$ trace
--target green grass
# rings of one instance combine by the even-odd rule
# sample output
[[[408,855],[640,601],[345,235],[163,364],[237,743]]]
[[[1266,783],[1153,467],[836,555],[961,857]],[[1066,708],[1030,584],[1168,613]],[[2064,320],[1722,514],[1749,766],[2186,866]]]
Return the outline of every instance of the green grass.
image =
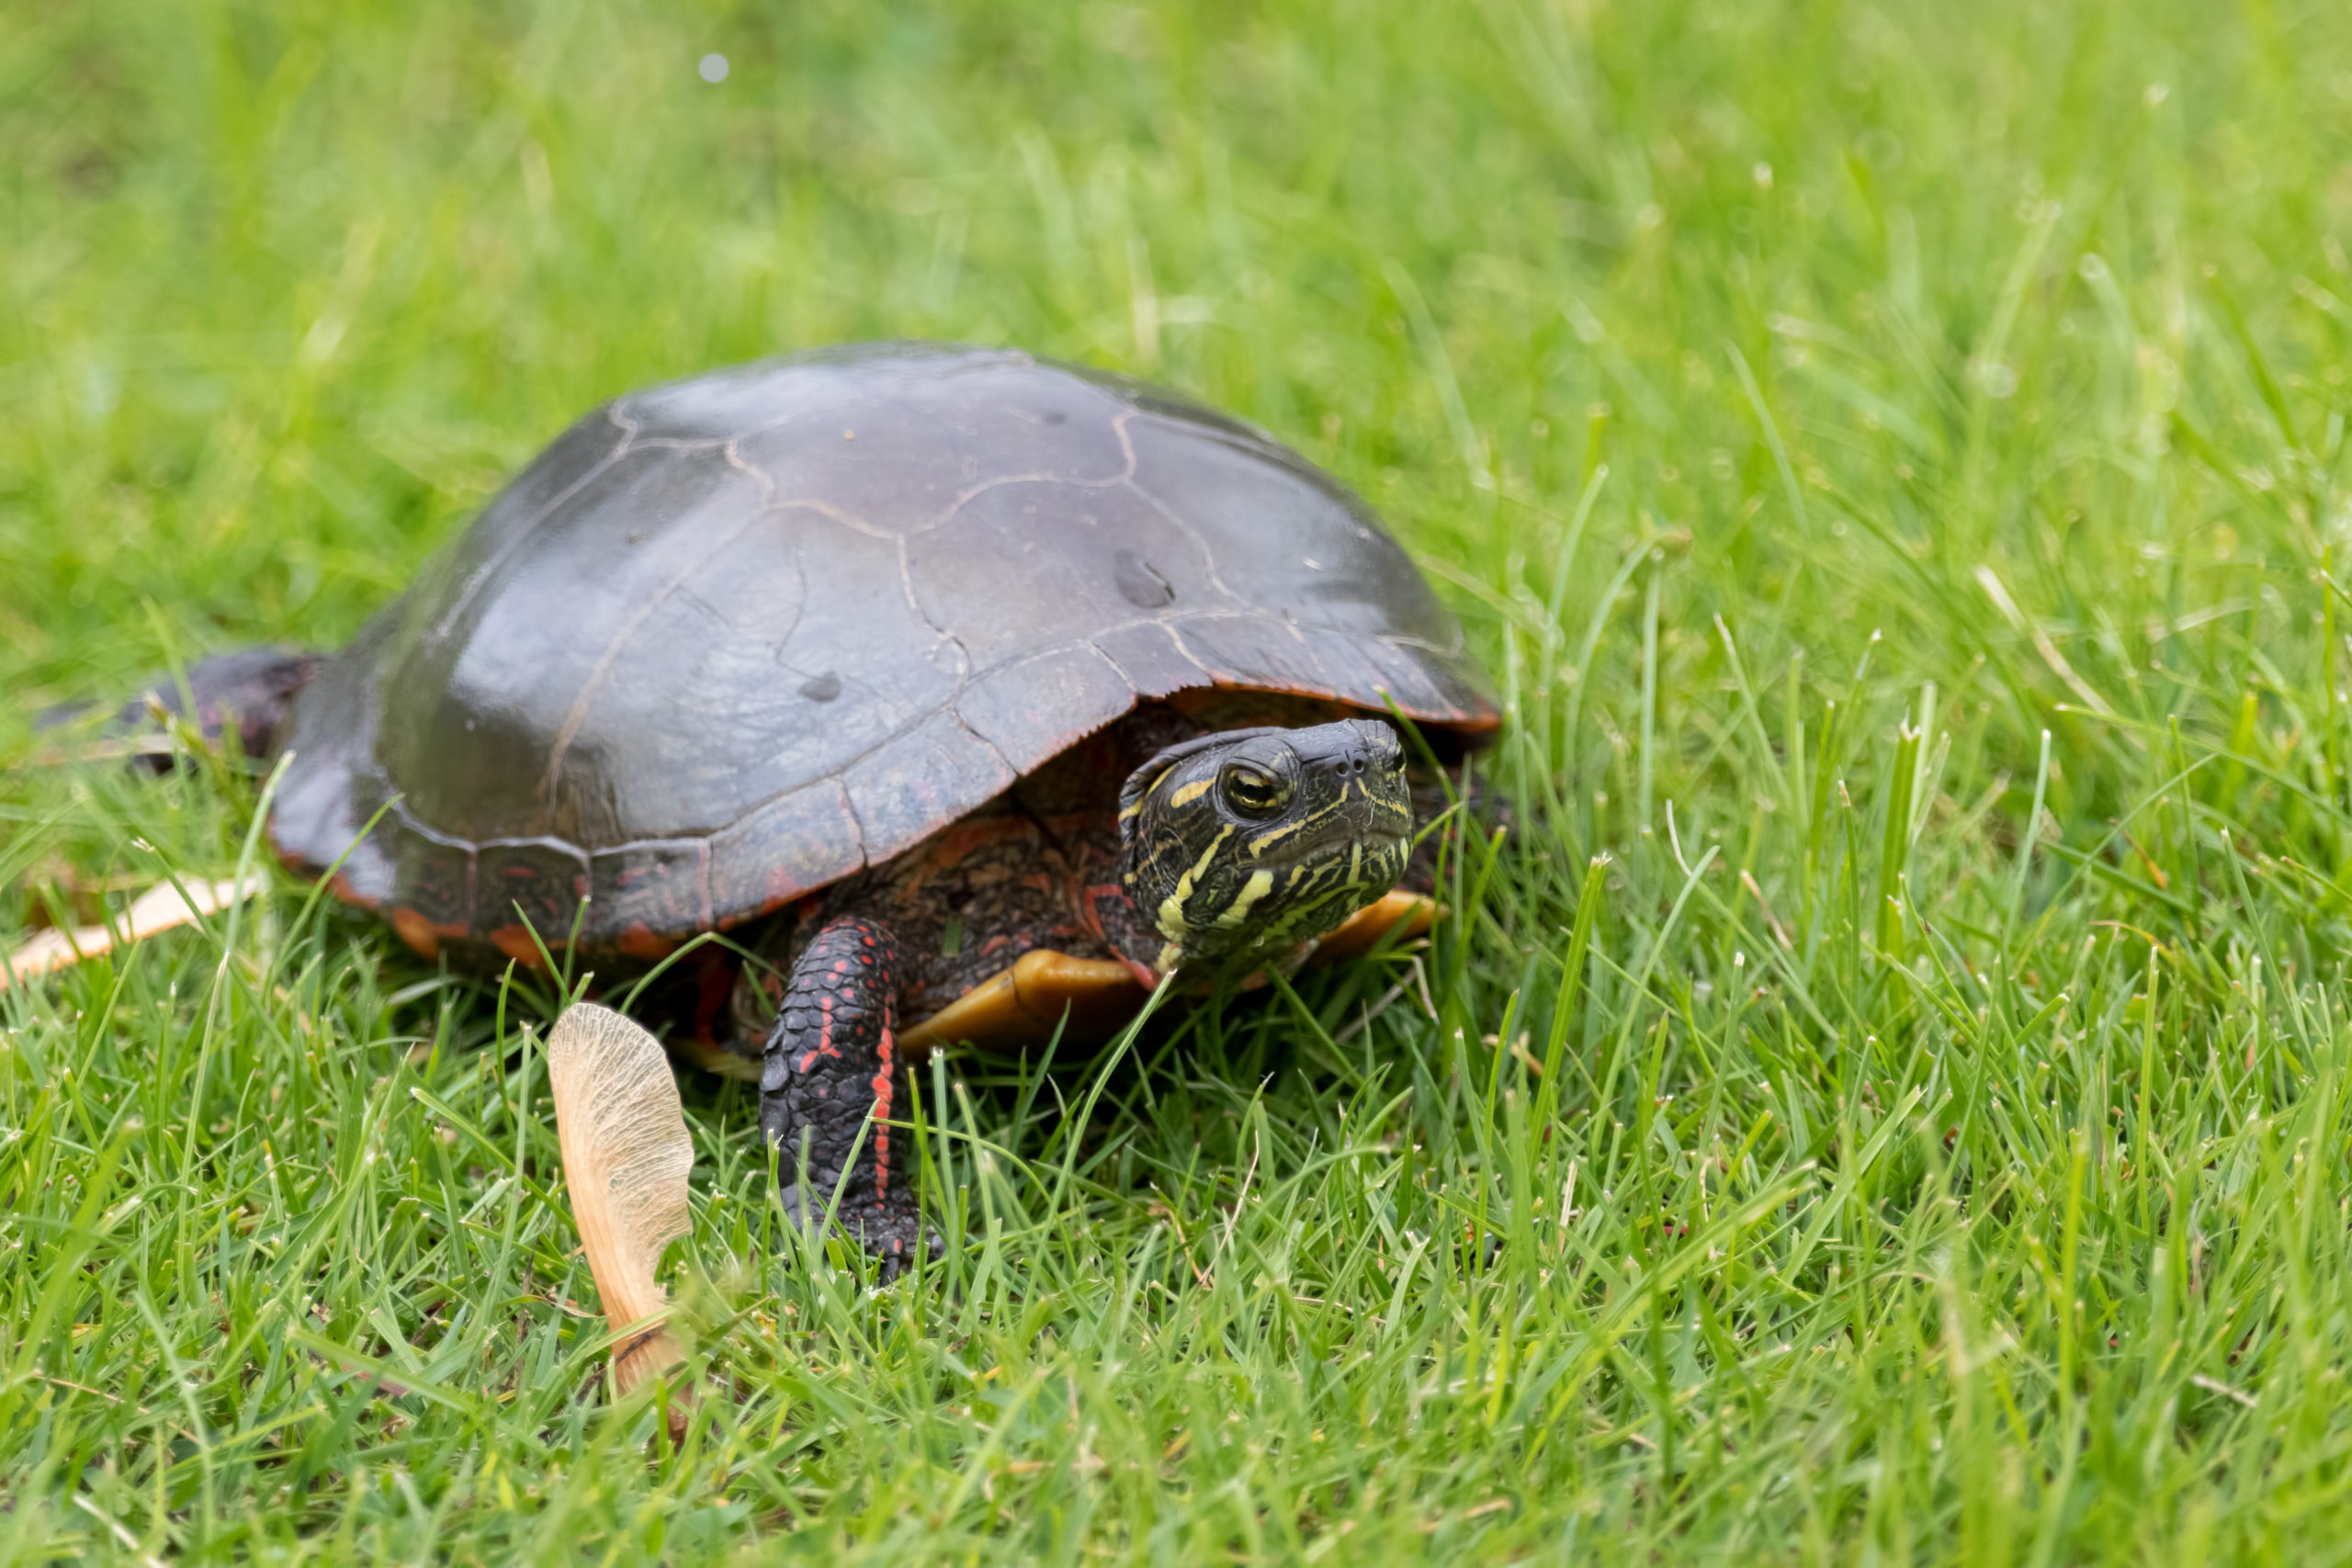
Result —
[[[0,998],[0,1560],[800,1556],[829,1562],[1520,1558],[1633,1562],[2324,1562],[2352,1559],[2352,811],[2346,358],[2352,312],[2352,13],[2321,1],[1421,5],[581,6],[14,0],[0,28],[0,761],[31,758],[35,710],[254,638],[340,639],[572,414],[628,386],[791,347],[886,334],[999,340],[1162,378],[1259,421],[1366,491],[1463,612],[1511,711],[1493,771],[1523,808],[1515,838],[1464,867],[1453,920],[1427,953],[1194,1021],[1143,1062],[942,1063],[926,1094],[936,1211],[969,1216],[968,1241],[926,1279],[877,1291],[782,1240],[742,1089],[692,1082],[697,1226],[673,1256],[713,1421],[680,1452],[598,1386],[602,1326],[561,1197],[539,1047],[548,995],[440,976],[291,884],[242,916]],[[17,766],[0,775],[0,930],[96,881],[227,873],[250,843],[252,794],[228,779]]]

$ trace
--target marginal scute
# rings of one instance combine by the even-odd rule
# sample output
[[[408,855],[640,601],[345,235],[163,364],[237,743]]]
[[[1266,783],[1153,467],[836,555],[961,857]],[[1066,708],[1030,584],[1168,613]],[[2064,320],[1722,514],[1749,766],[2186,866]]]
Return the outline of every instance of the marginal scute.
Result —
[[[1259,614],[1188,617],[1180,628],[1189,649],[1213,668],[1235,677],[1231,683],[1308,692],[1328,695],[1338,694],[1336,683],[1315,653],[1314,646],[1297,628],[1270,615]]]
[[[956,712],[963,724],[1016,768],[1025,769],[1062,751],[1102,726],[1101,714],[1122,715],[1136,700],[1134,689],[1118,669],[1091,643],[1055,649],[985,672],[967,684],[957,700]]]
[[[720,927],[772,911],[865,865],[863,835],[841,780],[826,777],[768,803],[712,837],[710,843],[710,883],[715,919]]]
[[[1476,724],[1488,709],[1482,692],[1447,668],[1434,666],[1419,651],[1382,639],[1359,639],[1347,644],[1347,652],[1367,666],[1366,684],[1391,694],[1396,705],[1409,716],[1437,722]],[[1337,639],[1325,637],[1326,647]]]
[[[1185,648],[1174,625],[1158,620],[1147,620],[1110,628],[1091,639],[1141,698],[1159,698],[1218,683],[1214,673]]]
[[[843,773],[843,783],[862,829],[866,856],[876,863],[920,840],[1012,785],[1018,774],[1003,755],[967,727],[952,709],[932,715],[891,744],[853,762]]]
[[[772,909],[912,844],[1142,701],[1218,687],[1315,695],[1477,736],[1497,722],[1452,619],[1368,507],[1329,476],[1252,427],[1125,378],[997,351],[886,344],[761,362],[629,395],[572,425],[300,695],[270,831],[290,863],[321,874],[342,856],[337,895],[397,915],[413,942],[536,952],[567,939],[584,896],[583,946],[635,953]],[[354,847],[368,820],[393,801],[393,819]]]
[[[656,933],[684,933],[710,929],[713,919],[709,878],[710,842],[705,838],[637,842],[589,857],[590,922],[598,939],[609,937],[618,944],[646,947]]]
[[[514,957],[537,951],[527,937],[501,936],[519,931],[532,933],[552,953],[570,944],[576,920],[582,919],[581,903],[589,892],[588,857],[570,845],[551,840],[493,843],[481,846],[476,853],[474,932]]]
[[[385,853],[393,869],[395,921],[412,946],[423,951],[437,948],[438,942],[462,939],[469,933],[475,896],[475,851],[471,845],[423,832],[396,806],[385,814],[376,831],[377,848]]]

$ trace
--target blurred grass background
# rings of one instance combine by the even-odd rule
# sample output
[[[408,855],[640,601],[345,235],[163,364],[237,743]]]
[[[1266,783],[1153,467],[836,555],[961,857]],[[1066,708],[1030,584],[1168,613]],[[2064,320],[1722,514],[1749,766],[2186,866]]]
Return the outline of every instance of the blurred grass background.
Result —
[[[875,1562],[1510,1557],[1584,1561],[2322,1562],[2352,1557],[2352,1154],[2343,461],[2352,276],[2352,16],[2325,4],[1756,4],[603,6],[13,4],[0,12],[0,921],[51,919],[97,888],[230,870],[248,843],[250,793],[201,773],[156,784],[35,764],[34,713],[247,640],[339,641],[572,415],[627,387],[825,341],[923,335],[1009,343],[1161,379],[1256,420],[1365,491],[1464,615],[1513,712],[1495,771],[1527,810],[1516,841],[1464,868],[1457,920],[1427,954],[1195,1023],[1141,1068],[953,1062],[933,1078],[933,1211],[968,1215],[973,1241],[933,1278],[876,1292],[774,1230],[741,1091],[694,1084],[698,1219],[677,1268],[717,1424],[649,1457],[650,1409],[606,1407],[529,1024],[550,998],[439,977],[290,886],[240,919],[0,998],[0,1559],[795,1555]]]

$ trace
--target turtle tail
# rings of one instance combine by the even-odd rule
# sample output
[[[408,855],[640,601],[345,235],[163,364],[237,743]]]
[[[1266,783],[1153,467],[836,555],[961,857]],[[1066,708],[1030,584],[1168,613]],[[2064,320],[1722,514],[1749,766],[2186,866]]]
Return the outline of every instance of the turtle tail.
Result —
[[[188,667],[184,681],[167,672],[144,682],[139,696],[122,705],[105,728],[125,737],[153,730],[156,712],[192,723],[210,744],[220,745],[233,729],[242,756],[257,761],[275,757],[288,737],[294,697],[319,670],[324,656],[314,650],[280,646],[258,646],[213,656]],[[85,716],[87,705],[56,710],[42,716],[40,728],[56,728]],[[173,761],[168,750],[138,752],[136,763],[158,773],[170,770]]]

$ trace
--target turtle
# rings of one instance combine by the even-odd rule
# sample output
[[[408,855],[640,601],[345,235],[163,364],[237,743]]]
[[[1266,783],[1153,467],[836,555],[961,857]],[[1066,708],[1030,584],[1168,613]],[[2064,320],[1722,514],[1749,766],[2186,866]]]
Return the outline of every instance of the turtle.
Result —
[[[1456,621],[1363,499],[1260,429],[1152,385],[1012,350],[890,342],[775,357],[616,397],[566,430],[339,653],[266,648],[218,656],[155,694],[260,758],[282,753],[266,829],[281,860],[385,920],[416,953],[460,964],[540,965],[562,952],[615,974],[661,964],[706,934],[673,1049],[759,1083],[762,1122],[787,1208],[835,1212],[871,1251],[902,1261],[925,1234],[894,1119],[904,1122],[909,1066],[935,1046],[1108,1038],[1167,976],[1195,982],[1359,951],[1430,916],[1427,871],[1410,886],[1415,840],[1445,796],[1432,774],[1486,743],[1500,717]]]

